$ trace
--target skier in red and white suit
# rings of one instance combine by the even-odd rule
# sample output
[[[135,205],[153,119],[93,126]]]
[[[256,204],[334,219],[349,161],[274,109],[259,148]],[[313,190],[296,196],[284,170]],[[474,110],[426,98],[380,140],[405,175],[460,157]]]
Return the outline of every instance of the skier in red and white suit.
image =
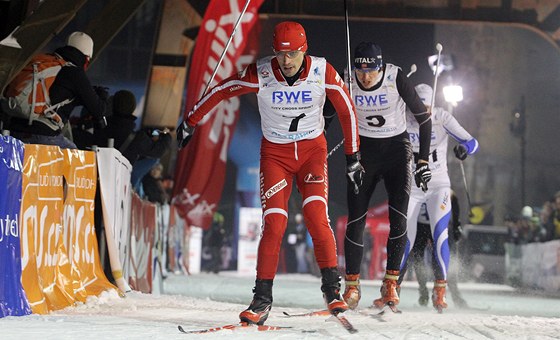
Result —
[[[263,137],[261,143],[260,176],[260,188],[263,217],[263,232],[258,251],[257,274],[253,300],[248,308],[240,314],[241,322],[263,324],[268,316],[272,302],[272,286],[279,258],[280,249],[288,218],[288,201],[292,191],[292,180],[294,176],[303,200],[303,212],[305,223],[313,240],[316,258],[322,273],[322,290],[328,309],[335,314],[348,309],[340,293],[340,276],[337,269],[336,242],[329,221],[327,208],[328,192],[327,145],[323,131],[324,127],[323,108],[327,97],[338,113],[345,139],[344,148],[347,159],[347,172],[350,179],[359,187],[364,170],[359,161],[359,138],[354,107],[347,88],[334,68],[323,58],[306,55],[307,43],[304,28],[297,22],[282,22],[275,27],[273,42],[274,56],[265,57],[250,65],[243,71],[222,81],[198,102],[178,129],[177,137],[181,147],[185,145],[193,134],[195,125],[222,100],[249,93],[257,94]]]

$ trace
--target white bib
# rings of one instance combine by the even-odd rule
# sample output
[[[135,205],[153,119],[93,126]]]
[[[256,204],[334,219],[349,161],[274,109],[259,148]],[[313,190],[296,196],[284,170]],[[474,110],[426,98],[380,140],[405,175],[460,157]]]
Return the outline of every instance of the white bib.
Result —
[[[293,86],[289,86],[276,80],[272,70],[271,61],[273,57],[267,57],[257,61],[257,70],[259,82],[259,90],[257,95],[262,129],[264,137],[271,142],[283,144],[306,139],[314,139],[323,133],[324,124],[323,107],[326,99],[325,82],[326,59],[312,56],[308,77],[304,80],[298,79]]]

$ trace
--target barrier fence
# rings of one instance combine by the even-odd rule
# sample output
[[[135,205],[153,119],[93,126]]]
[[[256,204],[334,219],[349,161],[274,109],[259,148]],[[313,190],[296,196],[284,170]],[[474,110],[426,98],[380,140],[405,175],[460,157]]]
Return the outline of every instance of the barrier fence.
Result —
[[[199,228],[188,228],[172,206],[154,204],[141,199],[132,189],[130,182],[131,165],[117,149],[101,148],[91,151],[61,149],[55,146],[25,144],[9,136],[0,138],[0,299],[0,317],[44,314],[86,301],[86,297],[110,290],[117,290],[123,297],[132,290],[148,293],[162,293],[162,275],[168,261],[169,267],[186,273],[199,271],[201,235],[194,236]],[[554,293],[560,292],[560,240],[543,243],[534,243],[523,245],[505,244],[506,282],[517,287],[535,288]],[[116,285],[111,284],[105,275],[100,258],[94,215],[95,209],[102,209],[106,247],[108,251],[110,270]],[[243,252],[243,256],[256,256],[256,246],[252,245],[250,253]],[[102,206],[96,206],[95,196],[99,188]],[[372,277],[378,271],[372,267]]]
[[[167,250],[164,243],[167,227],[170,208],[153,204],[142,199],[131,190],[130,179],[131,164],[115,149],[101,148],[95,151],[69,150],[53,146],[24,144],[10,136],[3,136],[0,141],[0,265],[0,317],[26,315],[31,313],[44,314],[86,301],[88,296],[97,295],[104,291],[117,290],[124,297],[127,291],[136,290],[146,293],[161,291],[161,287],[153,287],[154,277],[161,282],[162,258]],[[98,250],[98,242],[95,231],[94,211],[103,208],[103,221],[111,269],[116,287],[105,277]],[[95,206],[95,196],[100,182],[101,207]],[[176,221],[176,229],[185,225]]]

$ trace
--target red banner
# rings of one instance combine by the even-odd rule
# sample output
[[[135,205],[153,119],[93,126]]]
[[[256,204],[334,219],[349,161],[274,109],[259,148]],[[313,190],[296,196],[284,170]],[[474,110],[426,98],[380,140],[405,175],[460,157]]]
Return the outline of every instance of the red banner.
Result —
[[[130,270],[129,283],[133,289],[145,293],[152,293],[153,263],[153,256],[154,240],[156,225],[156,205],[147,201],[142,200],[136,193],[132,193],[131,216],[132,216],[131,227],[130,266]]]
[[[213,214],[220,199],[225,179],[227,152],[238,117],[239,105],[239,98],[235,97],[223,102],[203,118],[199,124],[189,145],[178,154],[175,171],[174,203],[189,225],[199,226],[206,229],[210,226]],[[187,90],[187,96],[184,117],[201,97],[240,15],[247,0],[212,0],[207,9],[202,22],[191,59]],[[257,53],[257,48],[248,48],[248,42],[256,43],[258,36],[249,36],[258,20],[258,9],[264,0],[252,0],[240,23],[213,81],[212,86],[242,69],[253,60]],[[242,53],[252,56],[246,59]]]

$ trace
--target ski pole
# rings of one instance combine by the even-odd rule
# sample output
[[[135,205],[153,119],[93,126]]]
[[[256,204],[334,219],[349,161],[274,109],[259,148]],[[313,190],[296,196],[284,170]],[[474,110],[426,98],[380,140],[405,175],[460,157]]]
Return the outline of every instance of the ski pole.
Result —
[[[460,167],[462,174],[464,187],[466,194],[468,206],[468,213],[469,217],[473,218],[472,207],[470,196],[468,189],[466,176],[464,168],[463,163],[464,162],[460,161]]]
[[[347,4],[347,0],[344,0],[345,21],[346,27],[346,32],[347,54],[347,61],[348,83],[348,90],[351,99],[352,97],[352,93],[351,84],[352,80],[351,71],[350,43],[349,28],[349,21]],[[327,153],[327,159],[344,143],[344,137],[332,150]]]
[[[251,0],[247,0],[244,7],[237,20],[235,24],[231,34],[225,46],[223,51],[213,72],[209,80],[206,85],[206,87],[201,97],[205,95],[209,88],[216,74],[221,63],[236,32],[240,23],[241,23],[241,20],[245,13],[249,5],[250,1]]]

